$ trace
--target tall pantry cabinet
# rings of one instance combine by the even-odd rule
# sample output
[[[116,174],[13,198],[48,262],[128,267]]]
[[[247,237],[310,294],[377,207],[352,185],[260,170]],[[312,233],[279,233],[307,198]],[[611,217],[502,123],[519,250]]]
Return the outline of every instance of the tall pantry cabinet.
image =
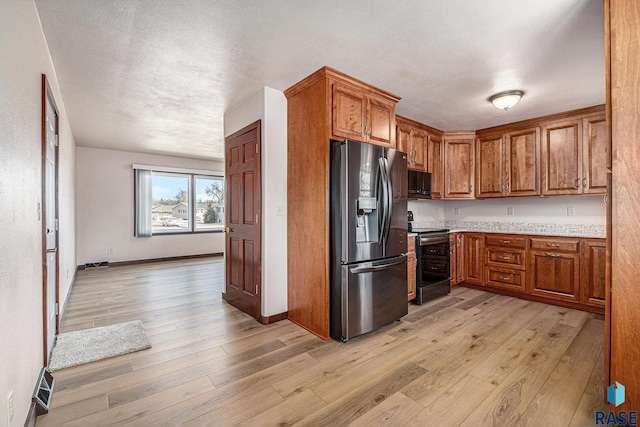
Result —
[[[329,191],[330,139],[352,139],[392,148],[396,148],[395,106],[399,98],[327,67],[323,67],[284,92],[288,102],[288,265],[288,319],[324,339],[329,339],[330,243],[329,238]]]
[[[608,291],[605,309],[605,387],[617,381],[626,387],[626,400],[615,411],[640,410],[640,310],[640,280],[640,244],[640,217],[638,211],[640,204],[640,169],[637,165],[640,161],[640,35],[640,1],[616,0],[605,0],[605,36],[607,51],[607,113],[611,134],[611,148],[607,160],[611,173],[607,226],[608,236],[607,242],[611,268],[607,278]]]

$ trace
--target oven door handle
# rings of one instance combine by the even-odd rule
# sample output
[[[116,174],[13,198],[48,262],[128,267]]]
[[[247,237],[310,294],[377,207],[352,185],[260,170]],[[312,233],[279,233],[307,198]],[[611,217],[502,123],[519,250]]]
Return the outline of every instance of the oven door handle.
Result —
[[[407,254],[402,254],[402,255],[386,260],[362,263],[350,269],[349,271],[354,274],[359,274],[363,273],[376,272],[388,269],[396,265],[406,263],[407,259]]]
[[[420,240],[420,246],[424,246],[441,243],[445,243],[450,241],[450,240],[449,236],[437,237],[422,237],[421,235]]]

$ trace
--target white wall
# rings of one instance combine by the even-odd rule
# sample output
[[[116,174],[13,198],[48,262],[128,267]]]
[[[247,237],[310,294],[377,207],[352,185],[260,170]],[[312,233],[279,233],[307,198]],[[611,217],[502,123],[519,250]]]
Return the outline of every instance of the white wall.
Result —
[[[445,201],[445,219],[457,221],[510,222],[556,224],[585,224],[604,225],[606,221],[606,209],[602,196],[573,196],[569,197],[527,198],[518,198],[487,200]],[[567,208],[574,208],[575,215],[571,216],[567,215]],[[513,215],[507,215],[509,206],[513,208]],[[457,215],[455,208],[460,209]]]
[[[42,224],[38,216],[38,203],[42,200],[41,165],[41,112],[42,98],[41,73],[47,75],[59,112],[60,145],[59,150],[59,211],[60,297],[62,302],[66,298],[75,270],[75,228],[74,224],[75,144],[51,59],[33,0],[3,0],[0,5],[0,51],[2,55],[0,62],[0,199],[3,213],[0,217],[0,325],[3,340],[0,348],[0,422],[6,423],[6,396],[13,390],[14,416],[11,426],[24,426],[39,372],[43,365]]]
[[[77,147],[77,202],[77,265],[103,261],[115,262],[224,252],[224,233],[202,233],[174,235],[156,235],[145,238],[134,237],[134,184],[132,163],[140,164],[214,171],[222,173],[224,166],[222,162],[109,150]],[[107,248],[113,248],[112,254],[108,254]]]
[[[225,129],[225,137],[232,134],[257,120],[261,120],[262,148],[262,267],[262,316],[270,316],[282,313],[287,311],[287,216],[287,102],[283,93],[272,88],[264,87],[252,96],[227,112],[224,117]]]
[[[606,221],[606,210],[602,196],[572,196],[570,197],[526,198],[494,199],[482,199],[462,201],[446,200],[429,200],[409,201],[408,207],[414,214],[415,222],[445,221],[492,222],[562,224],[583,224],[604,225]],[[569,206],[573,208],[575,215],[571,216],[567,215]],[[507,214],[509,206],[513,208],[513,215]],[[460,210],[456,215],[456,208]]]
[[[445,221],[445,201],[439,200],[408,200],[408,211],[413,212],[415,222],[424,222]]]

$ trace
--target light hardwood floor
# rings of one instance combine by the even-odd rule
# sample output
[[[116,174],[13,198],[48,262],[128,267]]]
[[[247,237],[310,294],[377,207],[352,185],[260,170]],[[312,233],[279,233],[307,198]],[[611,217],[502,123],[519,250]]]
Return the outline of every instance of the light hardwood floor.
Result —
[[[593,426],[595,410],[608,410],[603,403],[603,351],[604,325],[602,316],[463,288],[455,289],[450,295],[423,306],[410,305],[407,317],[372,333],[342,343],[321,340],[286,320],[265,326],[220,300],[224,282],[222,257],[84,270],[78,273],[62,325],[63,332],[141,319],[152,341],[152,349],[53,372],[56,380],[50,413],[37,419],[37,426],[160,425],[214,426],[235,425],[280,426],[293,424],[313,426],[511,426]]]

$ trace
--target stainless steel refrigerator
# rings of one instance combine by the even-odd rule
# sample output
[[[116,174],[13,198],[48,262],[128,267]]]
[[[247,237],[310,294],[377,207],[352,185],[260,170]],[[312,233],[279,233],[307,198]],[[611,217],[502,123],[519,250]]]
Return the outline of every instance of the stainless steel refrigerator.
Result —
[[[330,324],[331,336],[344,342],[351,338],[371,331],[399,319],[408,313],[407,303],[407,162],[405,153],[392,149],[356,141],[331,141],[330,216],[331,261]]]

